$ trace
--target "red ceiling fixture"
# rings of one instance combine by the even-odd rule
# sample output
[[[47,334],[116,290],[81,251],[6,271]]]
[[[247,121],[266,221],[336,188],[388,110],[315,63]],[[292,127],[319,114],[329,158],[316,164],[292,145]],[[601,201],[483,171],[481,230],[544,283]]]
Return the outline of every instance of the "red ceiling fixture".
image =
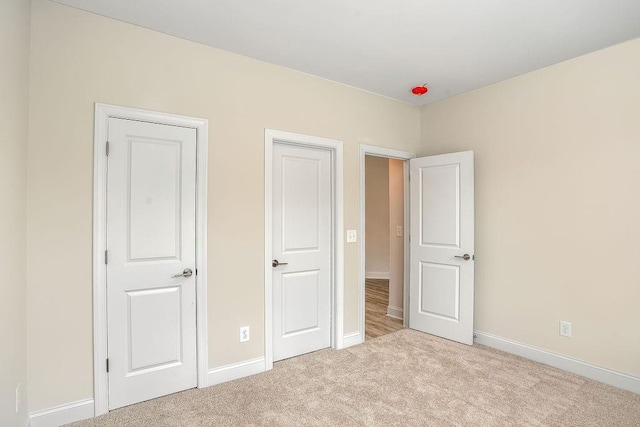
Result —
[[[428,89],[426,83],[425,84],[421,86],[417,86],[412,89],[412,92],[414,95],[421,96],[427,93],[428,91]]]

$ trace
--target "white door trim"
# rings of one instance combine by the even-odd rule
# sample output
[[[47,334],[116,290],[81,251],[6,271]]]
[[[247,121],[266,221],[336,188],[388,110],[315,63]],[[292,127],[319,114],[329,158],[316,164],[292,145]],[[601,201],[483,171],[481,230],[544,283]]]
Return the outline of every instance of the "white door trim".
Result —
[[[106,267],[104,260],[106,244],[107,157],[105,153],[109,118],[118,118],[191,128],[196,130],[197,145],[196,235],[196,267],[197,271],[196,284],[197,372],[199,389],[207,386],[207,364],[208,358],[207,335],[207,168],[208,120],[118,106],[95,103],[93,207],[93,325],[94,347],[94,390],[95,416],[108,413],[108,379],[106,369],[107,347]]]
[[[365,156],[369,155],[400,160],[404,161],[404,246],[404,282],[403,286],[404,306],[404,325],[408,327],[409,313],[409,263],[410,248],[409,241],[409,170],[407,161],[415,157],[414,153],[407,152],[375,146],[360,144],[360,194],[359,198],[360,212],[360,228],[359,232],[360,236],[358,249],[359,253],[358,286],[358,294],[359,310],[358,314],[359,324],[360,343],[365,341],[365,281],[366,277],[365,266],[365,220],[366,216],[365,201],[366,190],[365,167]]]
[[[342,141],[280,131],[265,128],[265,232],[264,309],[265,371],[273,368],[273,331],[272,318],[273,312],[272,295],[272,201],[273,143],[281,143],[327,149],[331,151],[332,165],[332,264],[333,268],[331,300],[331,348],[339,349],[343,348],[344,326],[344,273],[343,176],[343,152]]]

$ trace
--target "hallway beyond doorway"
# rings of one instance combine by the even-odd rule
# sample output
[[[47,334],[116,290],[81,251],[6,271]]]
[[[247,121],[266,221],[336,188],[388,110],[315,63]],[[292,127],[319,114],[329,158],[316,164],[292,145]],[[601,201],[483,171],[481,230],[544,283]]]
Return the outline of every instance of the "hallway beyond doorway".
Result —
[[[365,338],[368,339],[374,338],[394,332],[403,328],[403,323],[401,319],[394,318],[387,315],[387,310],[389,298],[389,279],[366,279],[365,284]]]

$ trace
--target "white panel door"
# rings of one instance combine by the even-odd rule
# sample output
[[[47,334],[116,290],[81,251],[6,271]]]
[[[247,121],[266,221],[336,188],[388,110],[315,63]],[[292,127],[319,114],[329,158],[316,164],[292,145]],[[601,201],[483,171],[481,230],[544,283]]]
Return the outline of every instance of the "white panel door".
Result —
[[[195,243],[196,129],[119,119],[109,119],[108,130],[109,150],[108,162],[107,239],[108,256],[107,275],[109,385],[109,410],[197,386],[196,349]]]
[[[273,357],[275,361],[322,349],[330,346],[331,301],[331,231],[332,227],[331,184],[331,151],[276,143],[273,147],[273,249]]]
[[[410,159],[410,214],[411,236],[410,269],[410,327],[425,332],[470,345],[473,341],[474,273],[474,172],[473,151]]]

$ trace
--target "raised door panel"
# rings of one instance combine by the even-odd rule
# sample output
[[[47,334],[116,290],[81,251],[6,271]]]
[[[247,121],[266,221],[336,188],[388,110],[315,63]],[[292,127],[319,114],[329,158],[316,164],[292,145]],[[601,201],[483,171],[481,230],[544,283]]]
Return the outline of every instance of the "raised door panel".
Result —
[[[287,274],[283,274],[282,281],[282,333],[283,337],[312,330],[319,328],[319,322],[320,274],[319,270],[311,271],[299,272]]]
[[[129,364],[129,375],[148,371],[152,369],[159,369],[171,367],[182,361],[182,345],[183,337],[181,325],[181,320],[183,316],[181,300],[181,287],[177,286],[168,287],[138,291],[131,291],[127,293],[128,298]]]
[[[455,265],[445,265],[433,263],[422,262],[420,276],[420,293],[419,297],[420,305],[420,313],[429,316],[436,316],[443,319],[448,319],[454,321],[458,321],[459,317],[459,291],[460,287],[459,278],[459,266]]]
[[[282,161],[282,241],[282,253],[288,253],[299,251],[311,251],[319,249],[320,220],[319,215],[321,185],[320,180],[320,163],[318,159],[289,156],[283,156]]]
[[[129,140],[128,194],[128,207],[129,221],[127,229],[129,234],[128,252],[130,261],[143,261],[163,259],[179,259],[181,246],[181,141],[175,141],[136,137]]]
[[[421,199],[419,205],[421,209],[421,245],[426,246],[438,246],[458,248],[460,243],[460,222],[459,181],[459,165],[428,166],[420,168],[420,183],[421,189],[420,193]]]

